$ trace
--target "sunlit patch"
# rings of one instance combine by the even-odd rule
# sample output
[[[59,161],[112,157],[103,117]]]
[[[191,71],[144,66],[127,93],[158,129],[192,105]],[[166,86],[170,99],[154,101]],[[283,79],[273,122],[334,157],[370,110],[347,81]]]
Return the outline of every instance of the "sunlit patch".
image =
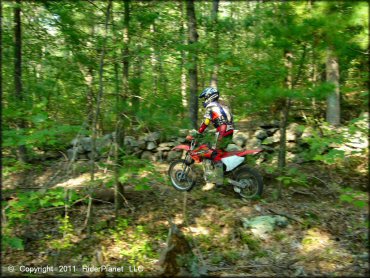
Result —
[[[64,182],[59,183],[53,186],[54,187],[64,187],[71,188],[83,185],[87,185],[88,181],[89,183],[91,179],[91,177],[90,173],[85,173],[75,178],[72,178]],[[104,174],[105,173],[95,173],[95,179],[98,179],[106,177]]]
[[[331,237],[327,232],[315,228],[308,230],[302,240],[302,247],[300,251],[302,258],[301,262],[304,266],[306,270],[313,271],[318,270],[328,272],[339,271],[343,268],[349,265],[353,260],[351,255],[344,249],[339,246]]]
[[[209,235],[209,229],[207,227],[199,226],[193,227],[195,226],[190,226],[189,228],[190,232],[194,235]]]
[[[303,250],[303,252],[307,253],[313,251],[321,251],[331,245],[330,238],[328,234],[324,232],[317,229],[311,229],[307,231],[305,236],[302,240]]]

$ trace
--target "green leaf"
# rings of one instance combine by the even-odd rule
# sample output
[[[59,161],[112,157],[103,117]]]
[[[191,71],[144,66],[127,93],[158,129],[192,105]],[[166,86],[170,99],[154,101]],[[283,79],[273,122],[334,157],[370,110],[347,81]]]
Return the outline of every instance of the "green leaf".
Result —
[[[148,190],[151,188],[147,185],[143,184],[139,185],[136,185],[134,188],[135,190],[140,191]]]
[[[24,247],[23,240],[17,237],[11,237],[9,238],[8,239],[8,243],[11,248],[19,250],[24,250]]]
[[[353,197],[349,195],[343,194],[341,195],[340,196],[340,200],[344,202],[351,202],[353,201]]]
[[[366,203],[365,201],[360,200],[356,200],[352,203],[357,207],[361,208],[365,207]]]

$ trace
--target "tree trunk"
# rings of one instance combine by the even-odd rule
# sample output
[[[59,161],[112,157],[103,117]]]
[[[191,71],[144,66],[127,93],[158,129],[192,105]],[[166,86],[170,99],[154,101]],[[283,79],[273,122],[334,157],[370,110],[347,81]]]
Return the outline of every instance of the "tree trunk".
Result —
[[[158,74],[159,70],[158,65],[158,55],[156,47],[156,43],[155,42],[151,48],[151,64],[152,68],[153,86],[153,90],[154,94],[157,94],[158,92]],[[150,32],[153,38],[155,37],[156,30],[155,26],[155,22],[153,22],[150,26]]]
[[[124,0],[124,19],[123,40],[124,44],[123,49],[123,55],[122,59],[123,65],[123,93],[118,96],[117,122],[116,131],[115,146],[116,144],[115,153],[115,203],[116,219],[118,216],[118,210],[123,207],[124,200],[123,197],[124,192],[124,188],[123,184],[119,181],[118,177],[119,173],[119,166],[122,165],[122,157],[124,148],[124,144],[125,128],[128,125],[125,116],[125,112],[127,112],[126,105],[126,101],[130,95],[129,84],[129,59],[130,51],[129,53],[130,35],[130,0]]]
[[[280,143],[278,157],[278,166],[280,175],[283,175],[286,164],[286,133],[288,118],[291,102],[290,98],[285,97],[282,101],[282,108],[280,112]],[[286,50],[284,52],[285,66],[288,72],[285,81],[285,87],[291,90],[292,88],[292,60],[291,62],[292,54],[290,51]],[[281,198],[282,192],[282,183],[283,182],[279,181],[277,195],[278,198]]]
[[[190,98],[189,105],[190,119],[192,128],[197,129],[198,113],[198,102],[197,89],[198,85],[197,62],[197,53],[195,49],[191,49],[193,50],[189,50],[189,61],[191,65],[188,71],[190,83]],[[197,43],[198,39],[197,27],[196,20],[194,5],[194,0],[190,0],[186,2],[187,6],[188,33],[188,41],[189,45]]]
[[[339,70],[338,59],[332,50],[328,50],[327,54],[326,69],[326,80],[331,83],[335,86],[333,91],[327,98],[326,121],[331,124],[335,126],[340,125],[340,101],[339,78]]]
[[[212,27],[214,35],[213,45],[214,49],[214,58],[218,57],[219,51],[219,41],[218,22],[218,18],[219,0],[213,0],[212,19]],[[218,88],[218,70],[219,66],[217,60],[215,60],[215,62],[211,76],[211,87]]]
[[[136,44],[137,52],[136,58],[133,67],[134,76],[134,80],[132,88],[133,93],[132,98],[132,104],[133,110],[134,112],[138,112],[140,108],[140,103],[141,87],[142,67],[142,62],[143,64],[142,58],[140,54],[142,47],[142,46],[141,42],[140,42]]]
[[[104,43],[101,50],[99,66],[99,91],[97,99],[96,110],[93,121],[92,130],[92,146],[91,159],[90,164],[91,162],[90,175],[90,181],[93,182],[95,178],[95,165],[96,149],[97,127],[100,111],[100,107],[103,94],[104,90],[103,79],[104,66],[105,50],[105,43]],[[90,236],[90,227],[92,216],[92,184],[90,183],[88,191],[89,193],[88,207],[87,211],[87,215],[85,223],[85,228],[87,228],[87,232]],[[104,42],[106,42],[107,35],[108,31],[108,25],[111,9],[112,4],[112,0],[109,0],[107,7],[104,34],[105,39]]]
[[[22,40],[21,17],[21,0],[17,0],[14,9],[14,60],[15,58],[14,67],[14,74],[15,96],[15,100],[19,105],[22,109],[23,104],[24,101],[22,87]],[[25,144],[18,147],[17,153],[18,159],[21,163],[25,163],[28,161],[27,154],[27,150]],[[24,119],[19,119],[17,124],[17,128],[21,129],[26,127]]]
[[[186,67],[185,69],[186,59],[185,51],[181,49],[181,89],[182,105],[185,110],[188,106],[188,102],[187,89]],[[179,3],[179,7],[181,11],[181,15],[180,34],[180,39],[181,37],[185,46],[187,43],[185,32],[186,32],[186,23],[184,19],[184,3],[185,2],[181,1]]]

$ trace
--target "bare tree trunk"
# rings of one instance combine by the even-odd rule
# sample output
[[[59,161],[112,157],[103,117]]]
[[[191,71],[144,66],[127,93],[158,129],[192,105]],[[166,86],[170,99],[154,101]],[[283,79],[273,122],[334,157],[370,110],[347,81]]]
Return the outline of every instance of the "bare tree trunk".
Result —
[[[18,106],[22,106],[24,101],[22,83],[22,40],[21,17],[21,0],[16,0],[16,5],[14,8],[14,56],[15,60],[14,65],[14,73],[15,95],[15,101],[21,105]],[[19,162],[25,163],[28,161],[27,154],[27,150],[25,145],[18,146],[17,154]],[[24,120],[20,119],[17,124],[18,130],[26,127]]]
[[[288,118],[291,102],[290,98],[284,98],[282,102],[282,108],[280,112],[280,143],[278,157],[278,167],[281,176],[284,172],[284,169],[286,165],[286,133]],[[286,77],[285,84],[286,87],[291,90],[292,88],[292,61],[291,63],[292,53],[286,49],[284,55],[285,62],[285,66],[287,69],[288,73]],[[282,183],[283,182],[279,181],[278,188],[277,197],[281,199],[282,191]]]
[[[187,85],[186,70],[185,66],[186,60],[185,50],[181,50],[181,88],[182,106],[185,108],[189,107],[188,106],[188,98],[186,90],[187,90]],[[183,40],[183,44],[185,45],[187,44],[186,35],[185,37],[186,28],[186,24],[184,18],[184,1],[179,1],[179,5],[181,12],[180,36]]]
[[[114,193],[115,211],[115,218],[117,219],[119,216],[119,210],[123,205],[123,186],[120,182],[119,179],[121,164],[121,159],[123,154],[122,149],[123,145],[123,141],[118,142],[118,137],[123,138],[124,136],[124,127],[122,123],[121,117],[120,110],[123,104],[124,100],[123,96],[121,95],[119,73],[119,65],[117,61],[117,54],[115,50],[113,55],[114,65],[115,92],[116,98],[116,122],[115,135],[113,139],[113,143],[114,149],[113,148],[114,164],[114,179],[115,189]],[[114,22],[114,1],[112,4],[112,18],[111,16],[112,24],[112,28],[114,44],[115,46],[117,41],[117,37],[116,28]]]
[[[158,55],[157,50],[154,43],[152,47],[151,48],[151,64],[152,68],[153,86],[153,90],[154,94],[157,94],[158,92],[158,74],[159,70],[158,65]],[[154,37],[155,37],[156,30],[155,26],[155,22],[153,22],[150,26],[150,32],[153,38]]]
[[[331,83],[335,86],[333,91],[327,98],[326,121],[331,124],[336,126],[340,125],[340,101],[339,78],[339,70],[338,59],[332,50],[328,50],[327,54],[326,69],[326,80]]]
[[[124,0],[124,18],[123,39],[124,44],[123,49],[123,60],[122,58],[123,66],[123,87],[124,93],[127,97],[128,96],[130,95],[129,88],[129,57],[130,53],[129,52],[130,36],[129,32],[130,14],[130,0]]]
[[[196,50],[190,50],[189,53],[189,62],[192,64],[188,71],[189,75],[190,85],[190,98],[189,105],[190,119],[192,128],[197,129],[198,113],[198,99],[197,92],[198,84],[197,61],[197,55]],[[196,20],[194,5],[194,0],[190,0],[186,2],[187,6],[188,33],[188,41],[189,45],[197,43],[198,39],[197,27]]]
[[[142,67],[142,58],[138,55],[135,62],[133,70],[135,78],[135,81],[133,85],[133,92],[132,101],[133,111],[138,112],[140,109],[140,103],[141,87]],[[138,52],[140,52],[141,46],[138,42],[137,46]]]
[[[214,37],[213,43],[214,51],[214,57],[217,57],[219,53],[219,41],[218,22],[218,18],[219,0],[213,0],[212,18],[212,22]],[[219,66],[217,61],[215,61],[215,62],[211,76],[211,87],[218,88],[218,70]]]
[[[90,175],[90,183],[88,191],[89,195],[87,214],[85,223],[85,227],[87,230],[88,235],[90,235],[90,227],[92,216],[92,191],[93,193],[92,183],[95,178],[95,165],[96,149],[97,127],[100,111],[100,107],[103,94],[104,90],[103,79],[104,66],[105,50],[105,42],[102,46],[100,58],[99,69],[99,91],[97,99],[96,110],[94,117],[92,128],[92,148],[91,157],[90,164],[91,162]],[[109,0],[108,5],[107,5],[104,35],[106,41],[108,30],[108,25],[111,9],[112,4],[112,0]]]
[[[123,155],[124,143],[125,131],[125,127],[127,122],[125,119],[125,112],[127,112],[125,106],[126,101],[130,95],[129,80],[129,57],[130,53],[129,49],[130,39],[130,0],[124,0],[124,19],[123,40],[124,44],[123,49],[123,55],[122,59],[123,65],[123,93],[116,97],[118,102],[117,107],[117,118],[115,150],[115,203],[116,219],[118,216],[118,210],[123,207],[124,201],[123,197],[124,195],[124,187],[122,183],[118,180],[119,172],[119,168],[122,161],[121,156]]]

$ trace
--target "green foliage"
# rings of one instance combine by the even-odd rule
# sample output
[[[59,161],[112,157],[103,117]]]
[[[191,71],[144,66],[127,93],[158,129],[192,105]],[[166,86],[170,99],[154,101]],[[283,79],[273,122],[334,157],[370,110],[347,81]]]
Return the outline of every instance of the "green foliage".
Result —
[[[22,247],[22,240],[16,236],[14,236],[14,228],[21,224],[21,225],[29,222],[29,218],[34,213],[43,208],[62,206],[66,204],[70,205],[80,197],[75,191],[71,191],[68,200],[66,198],[65,192],[63,188],[57,188],[55,189],[51,189],[44,193],[28,191],[29,192],[19,192],[9,201],[3,203],[5,213],[6,221],[3,226],[3,236],[2,241],[4,248],[9,247],[18,249]],[[64,229],[69,229],[69,224],[63,222],[61,226]]]
[[[73,233],[74,231],[72,223],[70,221],[69,216],[63,216],[65,217],[57,216],[57,219],[59,223],[59,227],[58,229],[59,231],[62,236],[61,238],[57,238],[52,240],[48,243],[51,248],[54,249],[58,250],[62,250],[70,248],[74,246],[73,241],[74,234]]]
[[[256,239],[251,235],[246,233],[242,233],[241,238],[242,243],[247,245],[250,250],[256,252],[260,250],[261,249],[260,242],[260,241]]]
[[[6,250],[8,247],[12,249],[19,250],[24,250],[24,244],[22,239],[18,237],[12,236],[6,235],[8,234],[3,234],[2,239],[2,250]]]
[[[292,167],[288,169],[287,170],[284,175],[277,177],[277,180],[282,182],[285,186],[302,186],[306,187],[309,185],[307,180],[307,176],[297,168],[293,167]]]
[[[341,189],[341,193],[339,197],[340,201],[342,202],[351,204],[356,207],[361,209],[365,207],[367,203],[367,197],[368,197],[365,192],[357,191],[349,187],[346,187]]]
[[[150,189],[151,187],[150,185],[155,182],[162,183],[167,182],[164,176],[156,170],[156,167],[149,161],[140,159],[136,157],[132,156],[125,156],[124,166],[121,170],[119,176],[119,181],[122,183],[128,183],[134,185],[135,190],[141,191]]]

